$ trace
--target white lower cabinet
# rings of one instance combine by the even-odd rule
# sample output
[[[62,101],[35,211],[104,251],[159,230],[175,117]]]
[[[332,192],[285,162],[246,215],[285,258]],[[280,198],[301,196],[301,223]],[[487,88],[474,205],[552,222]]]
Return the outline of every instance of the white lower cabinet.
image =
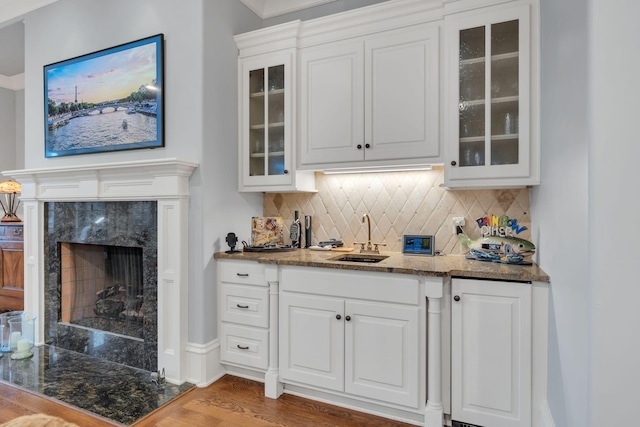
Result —
[[[281,301],[283,313],[281,343],[283,348],[282,359],[282,378],[355,395],[413,407],[418,405],[418,378],[416,370],[418,366],[418,307],[404,307],[331,298],[301,295],[287,292],[282,295]]]
[[[451,311],[452,320],[451,359],[452,420],[485,427],[530,427],[532,423],[532,284],[459,279],[453,279]]]
[[[218,260],[219,324],[220,358],[226,372],[265,381],[265,396],[275,398],[287,392],[430,427],[441,427],[443,422],[482,427],[540,427],[544,425],[547,379],[548,282],[521,283],[471,279],[424,277],[416,275],[282,265],[276,266],[247,261]]]
[[[350,397],[363,398],[418,409],[421,393],[420,375],[424,370],[425,353],[420,335],[420,314],[424,315],[424,307],[419,304],[418,280],[401,278],[405,283],[400,285],[400,297],[396,298],[394,284],[397,279],[391,275],[355,274],[296,269],[282,271],[280,310],[280,372],[283,383],[290,382],[342,393]],[[412,304],[407,304],[407,290],[416,299]],[[358,294],[362,299],[353,298]]]
[[[263,265],[257,263],[227,260],[218,262],[218,291],[220,305],[219,324],[220,357],[222,363],[234,365],[244,368],[266,371],[268,367],[269,357],[269,290]]]

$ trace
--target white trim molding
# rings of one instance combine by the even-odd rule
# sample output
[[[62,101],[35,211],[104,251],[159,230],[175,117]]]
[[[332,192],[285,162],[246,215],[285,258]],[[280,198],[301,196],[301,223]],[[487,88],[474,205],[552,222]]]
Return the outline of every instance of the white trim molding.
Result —
[[[545,400],[542,405],[540,409],[541,415],[541,427],[555,427],[555,423],[547,400]]]
[[[15,91],[25,89],[25,82],[24,73],[23,73],[12,76],[8,76],[0,74],[0,88],[10,89]]]
[[[22,184],[21,200],[24,207],[24,259],[25,279],[24,283],[25,311],[37,316],[35,342],[39,345],[44,343],[44,285],[45,281],[44,250],[44,203],[51,201],[125,201],[138,200],[157,201],[158,249],[158,367],[165,369],[167,381],[180,384],[187,380],[188,294],[188,229],[189,178],[197,164],[172,158],[162,159],[39,169],[4,171],[4,175],[11,177]]]
[[[328,3],[335,1],[336,0],[241,0],[246,6],[262,19],[270,18],[276,16],[282,15]]]
[[[220,362],[220,342],[216,339],[205,344],[188,343],[186,347],[187,366],[188,366],[186,375],[187,381],[193,383],[198,387],[206,387],[225,375],[226,372]]]

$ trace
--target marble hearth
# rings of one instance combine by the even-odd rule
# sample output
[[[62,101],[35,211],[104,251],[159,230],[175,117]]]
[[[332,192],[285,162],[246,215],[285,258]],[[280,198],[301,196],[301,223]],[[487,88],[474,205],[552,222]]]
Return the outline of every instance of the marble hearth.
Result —
[[[156,363],[151,362],[144,365],[145,369],[155,367],[165,370],[167,381],[179,384],[187,380],[186,353],[188,326],[187,310],[188,306],[188,220],[189,178],[197,164],[172,158],[146,161],[138,161],[53,168],[29,169],[3,172],[22,184],[21,200],[23,204],[25,271],[25,311],[37,315],[36,345],[47,343],[49,335],[45,328],[46,320],[52,317],[49,294],[52,290],[46,287],[51,263],[49,259],[47,232],[50,215],[49,210],[67,203],[71,205],[100,202],[112,203],[123,202],[155,202],[157,227],[157,343],[144,344],[155,347]],[[142,353],[153,354],[142,349]]]

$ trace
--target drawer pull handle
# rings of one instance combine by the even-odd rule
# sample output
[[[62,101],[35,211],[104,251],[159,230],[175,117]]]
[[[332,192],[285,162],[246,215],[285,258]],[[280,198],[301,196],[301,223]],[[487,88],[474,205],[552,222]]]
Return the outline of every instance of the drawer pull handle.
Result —
[[[243,309],[247,309],[250,307],[247,305],[243,305],[237,304],[237,308]]]
[[[247,273],[237,273],[237,276],[240,277],[249,277],[249,274]]]
[[[249,346],[242,346],[238,344],[237,347],[239,349],[244,350],[248,350],[249,348]]]

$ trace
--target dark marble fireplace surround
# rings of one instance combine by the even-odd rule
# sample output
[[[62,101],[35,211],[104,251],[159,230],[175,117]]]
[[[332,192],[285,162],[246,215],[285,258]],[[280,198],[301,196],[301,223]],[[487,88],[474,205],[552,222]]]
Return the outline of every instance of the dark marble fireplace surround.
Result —
[[[45,202],[44,264],[46,268],[45,281],[44,324],[45,342],[50,345],[98,357],[149,371],[156,371],[158,362],[157,251],[157,203],[153,201],[119,201],[99,202]],[[62,242],[115,246],[137,247],[142,249],[143,267],[143,338],[141,339],[60,323],[61,299],[61,265],[60,248]]]

